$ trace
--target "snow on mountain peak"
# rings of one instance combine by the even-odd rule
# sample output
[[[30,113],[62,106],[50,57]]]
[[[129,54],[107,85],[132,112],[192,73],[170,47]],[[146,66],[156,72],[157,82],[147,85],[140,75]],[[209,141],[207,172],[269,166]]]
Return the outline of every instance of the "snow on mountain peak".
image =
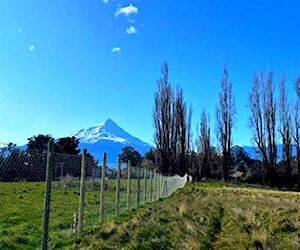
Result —
[[[113,120],[109,119],[106,120],[98,124],[97,126],[106,126],[110,127],[117,126],[118,128],[118,126]]]
[[[146,144],[137,138],[131,135],[125,131],[120,127],[113,121],[111,119],[107,119],[94,127],[91,127],[87,129],[82,129],[79,131],[73,134],[75,137],[79,138],[81,143],[88,143],[92,144],[97,142],[101,140],[108,140],[113,142],[117,142],[125,144]]]

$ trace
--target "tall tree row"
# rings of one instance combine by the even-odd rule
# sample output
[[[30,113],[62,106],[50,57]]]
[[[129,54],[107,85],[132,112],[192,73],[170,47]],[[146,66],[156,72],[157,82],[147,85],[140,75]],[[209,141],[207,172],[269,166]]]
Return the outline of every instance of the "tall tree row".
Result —
[[[221,152],[223,159],[222,163],[223,175],[224,180],[228,180],[229,175],[229,171],[231,159],[232,134],[232,130],[234,123],[234,117],[236,113],[235,105],[234,100],[232,93],[232,84],[229,80],[228,68],[225,66],[223,70],[222,78],[220,84],[221,82],[221,90],[219,93],[219,102],[216,108],[216,136],[218,140],[219,144],[221,148]]]
[[[190,139],[191,135],[190,133],[191,111],[188,113],[184,99],[182,89],[178,88],[175,92],[169,81],[169,65],[165,62],[161,69],[161,76],[157,82],[157,90],[154,95],[153,119],[155,132],[154,133],[154,140],[157,150],[156,160],[161,172],[170,174],[177,173],[182,175],[187,172],[187,156],[190,149]]]
[[[187,109],[182,88],[174,89],[169,80],[169,64],[163,63],[161,70],[161,75],[157,82],[157,89],[154,95],[153,118],[155,131],[154,140],[156,146],[155,161],[161,172],[171,174],[177,173],[182,175],[186,173],[192,174],[195,180],[200,180],[204,177],[230,179],[230,175],[236,171],[238,166],[244,167],[243,173],[249,172],[252,179],[259,180],[264,184],[273,186],[283,184],[292,189],[295,182],[295,169],[297,165],[298,179],[298,186],[300,190],[300,77],[296,79],[295,88],[297,96],[294,106],[288,97],[285,75],[280,76],[279,85],[275,89],[273,71],[266,72],[262,70],[254,75],[248,99],[250,113],[249,118],[249,124],[252,131],[252,139],[259,156],[258,160],[253,160],[241,153],[243,148],[233,147],[233,138],[232,134],[236,113],[234,98],[232,91],[232,83],[229,79],[228,67],[224,67],[220,84],[219,96],[215,111],[215,133],[220,151],[213,153],[210,137],[210,115],[203,110],[201,114],[197,140],[198,152],[194,152],[191,140],[191,123],[192,111]],[[282,144],[282,155],[277,155],[277,144]],[[296,158],[293,153],[294,146],[296,150]],[[276,163],[278,159],[282,159],[280,163]],[[278,89],[278,96],[274,91]],[[278,169],[279,165],[284,167]]]
[[[210,118],[208,113],[203,109],[201,113],[200,120],[199,147],[198,151],[200,159],[200,167],[199,174],[198,178],[200,179],[204,177],[209,179],[210,175],[210,171],[211,153],[211,145]]]
[[[280,93],[279,98],[279,122],[280,120],[279,130],[282,141],[283,155],[283,159],[286,164],[287,175],[288,185],[289,189],[291,189],[292,179],[292,140],[291,127],[292,123],[291,114],[290,104],[289,104],[287,96],[286,85],[285,77],[286,76],[282,75],[280,81],[279,89]]]
[[[252,130],[253,140],[257,148],[262,160],[263,182],[270,185],[274,185],[275,178],[276,162],[277,155],[276,144],[276,102],[274,94],[273,74],[272,70],[268,72],[267,76],[262,69],[259,74],[257,73],[254,74],[252,87],[249,94],[250,122],[250,127]]]
[[[293,136],[293,141],[296,147],[296,159],[298,174],[298,190],[300,190],[300,76],[299,76],[296,81],[295,84],[295,88],[297,96],[297,98],[294,107],[293,114],[294,112],[293,121],[293,129],[294,127]]]

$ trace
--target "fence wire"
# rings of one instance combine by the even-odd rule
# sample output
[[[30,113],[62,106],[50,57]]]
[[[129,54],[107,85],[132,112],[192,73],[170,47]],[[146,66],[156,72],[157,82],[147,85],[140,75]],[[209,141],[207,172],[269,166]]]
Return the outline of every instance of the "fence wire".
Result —
[[[56,249],[61,242],[72,234],[110,219],[129,209],[136,208],[144,204],[153,202],[161,198],[168,197],[179,188],[183,187],[187,181],[187,176],[164,176],[152,170],[138,167],[132,167],[128,164],[118,164],[114,167],[107,167],[104,163],[99,167],[92,158],[86,156],[84,167],[84,181],[80,180],[82,175],[83,161],[82,155],[73,155],[54,153],[51,159],[52,169],[50,214],[49,219],[49,246]],[[47,154],[34,151],[15,151],[10,154],[0,158],[0,249],[11,248],[23,245],[39,249],[43,230],[43,218],[45,194]],[[82,221],[78,220],[82,212]],[[82,227],[78,230],[78,222]]]

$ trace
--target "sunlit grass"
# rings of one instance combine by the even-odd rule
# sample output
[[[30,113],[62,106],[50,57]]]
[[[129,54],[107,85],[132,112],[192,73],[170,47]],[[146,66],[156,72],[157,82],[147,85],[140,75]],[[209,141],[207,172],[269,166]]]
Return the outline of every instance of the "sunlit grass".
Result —
[[[70,249],[86,248],[93,249],[213,249],[300,249],[300,193],[274,191],[265,189],[240,187],[221,183],[203,183],[201,184],[190,184],[172,196],[141,208],[136,211],[129,212],[99,227],[95,227],[81,234],[64,246]]]
[[[121,187],[121,215],[115,218],[115,180],[107,180],[106,184],[105,207],[105,224],[99,225],[100,188],[99,180],[95,185],[94,191],[91,187],[91,182],[87,182],[84,221],[84,231],[78,235],[73,234],[71,228],[73,213],[78,211],[79,197],[79,183],[75,181],[67,186],[61,187],[59,182],[53,182],[51,205],[49,234],[50,238],[49,246],[53,249],[76,249],[80,248],[99,249],[240,249],[300,249],[300,193],[269,190],[256,187],[244,187],[223,183],[204,183],[188,184],[182,189],[168,198],[136,208],[136,181],[132,182],[131,210],[126,211],[126,180],[122,180]],[[32,183],[21,182],[17,183],[0,183],[0,249],[40,249],[41,243],[44,200],[44,183]],[[141,204],[145,199],[142,191],[141,196]],[[143,190],[143,181],[140,188]]]
[[[44,205],[45,183],[13,182],[9,183],[0,183],[0,249],[38,249],[41,245],[43,220]],[[50,245],[54,246],[59,242],[72,236],[72,225],[74,212],[78,213],[79,201],[79,185],[78,181],[70,181],[69,185],[61,186],[60,182],[52,182],[50,221],[49,229]],[[91,181],[87,181],[86,186],[84,213],[84,228],[99,224],[100,198],[100,180],[96,180],[93,190]],[[115,180],[106,180],[105,205],[105,220],[114,217],[116,212],[115,205],[115,198],[116,184]],[[126,210],[126,190],[127,180],[121,179],[120,206],[121,211]],[[137,190],[136,180],[132,180],[131,208],[136,206],[136,188]],[[141,194],[140,203],[144,203],[143,182],[141,180]]]

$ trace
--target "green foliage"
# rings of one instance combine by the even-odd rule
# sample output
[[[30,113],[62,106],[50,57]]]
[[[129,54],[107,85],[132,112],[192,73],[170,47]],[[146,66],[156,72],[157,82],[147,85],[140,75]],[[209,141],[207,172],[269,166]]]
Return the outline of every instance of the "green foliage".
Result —
[[[244,161],[240,161],[237,168],[237,171],[243,172],[245,174],[247,171],[247,166],[245,162]]]
[[[144,158],[148,160],[153,163],[155,163],[155,150],[152,148],[144,154]]]
[[[91,159],[95,166],[98,166],[99,162],[100,161],[93,156],[93,155],[88,152],[87,153],[87,157]]]
[[[46,135],[40,134],[36,136],[33,136],[29,138],[28,139],[27,149],[31,151],[36,151],[40,153],[46,153],[47,151],[47,146],[50,139],[52,138],[51,135]]]
[[[80,151],[79,147],[79,143],[80,143],[79,139],[73,136],[71,137],[64,137],[59,139],[58,142],[55,143],[55,152],[61,153],[74,155],[78,155]]]
[[[237,146],[232,147],[231,150],[231,165],[234,166],[238,166],[241,161],[242,163],[242,161],[248,166],[254,163],[253,162],[253,161],[245,150],[241,147],[236,145]]]
[[[54,151],[60,153],[68,154],[73,155],[78,155],[80,151],[79,147],[79,143],[80,143],[79,139],[73,136],[71,137],[65,137],[61,138],[55,143],[54,147]],[[39,135],[28,138],[27,150],[32,151],[36,151],[40,153],[46,153],[47,151],[47,146],[50,139],[52,138],[51,135],[47,135],[39,134]]]
[[[120,153],[121,162],[123,163],[127,163],[130,159],[131,163],[131,166],[137,166],[141,163],[142,159],[142,157],[139,152],[134,149],[134,148],[130,146],[127,146],[123,148],[121,154]]]

